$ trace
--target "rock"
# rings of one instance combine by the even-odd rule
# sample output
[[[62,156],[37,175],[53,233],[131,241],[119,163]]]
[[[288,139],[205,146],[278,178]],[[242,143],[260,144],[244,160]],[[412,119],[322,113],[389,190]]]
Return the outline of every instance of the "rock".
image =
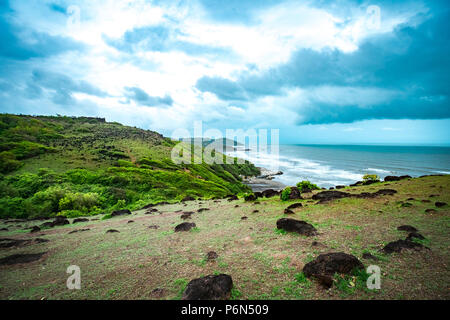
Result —
[[[423,203],[430,203],[431,201],[427,199],[425,199],[420,201]]]
[[[31,229],[30,233],[34,233],[39,232],[42,230],[37,226],[33,226]]]
[[[9,229],[7,228],[1,228],[0,231],[9,231]]]
[[[259,213],[259,210],[253,210],[252,214],[253,213]]]
[[[433,197],[437,197],[440,195],[436,194],[432,194],[428,196],[431,198]]]
[[[130,210],[126,209],[122,210],[120,210],[112,212],[111,215],[113,217],[126,215],[130,215],[132,214]]]
[[[154,229],[155,230],[159,228],[160,227],[156,225],[152,225],[147,228],[152,229]]]
[[[380,180],[366,180],[368,181],[363,181],[363,185],[369,185],[380,182]]]
[[[295,203],[290,205],[286,208],[291,210],[302,207],[303,206],[302,203]]]
[[[256,197],[257,198],[261,198],[262,196],[262,192],[254,192],[254,193]]]
[[[415,238],[420,240],[424,240],[425,238],[424,236],[417,232],[413,232],[409,233],[406,239],[406,240],[410,240],[411,241]]]
[[[288,200],[303,199],[299,190],[298,187],[294,186],[290,187],[287,188],[290,188],[290,192],[289,195]],[[280,193],[280,199],[282,194],[283,193]]]
[[[244,198],[245,201],[255,201],[257,199],[256,195],[252,193],[252,194],[245,195]]]
[[[57,216],[53,222],[52,223],[53,228],[55,226],[61,226],[66,225],[71,223],[68,221],[66,217],[62,216]]]
[[[314,195],[313,195],[312,199],[317,200],[319,200],[319,203],[322,203],[337,199],[339,199],[351,196],[349,193],[338,191],[323,191]]]
[[[211,251],[207,253],[206,257],[208,261],[210,261],[214,260],[218,258],[218,254],[216,252],[212,251]]]
[[[277,227],[278,229],[282,229],[289,232],[295,232],[301,234],[301,235],[312,236],[317,234],[317,230],[310,224],[304,221],[301,221],[288,218],[282,218],[277,221]]]
[[[78,219],[74,219],[73,223],[72,221],[73,224],[81,222],[88,222],[89,220],[90,219],[82,218],[76,218]]]
[[[415,232],[419,231],[414,227],[409,225],[404,225],[400,226],[396,229],[399,231]]]
[[[339,185],[335,187],[337,188],[335,189],[342,189],[346,187],[343,185]]]
[[[182,217],[180,218],[184,220],[191,219],[191,214],[184,213],[179,217]]]
[[[238,205],[233,206],[236,208],[237,208],[240,206]]]
[[[2,238],[4,239],[0,239],[0,248],[7,248],[23,246],[28,245],[37,244],[47,242],[50,240],[38,238],[34,239],[28,239],[24,240],[20,239],[16,239]]]
[[[0,265],[10,265],[33,262],[39,260],[47,252],[41,252],[43,253],[31,254],[17,254],[5,257],[1,259],[0,260]]]
[[[447,203],[443,202],[435,202],[435,206],[439,208],[443,207],[447,205]]]
[[[154,298],[162,298],[165,294],[165,290],[161,288],[156,288],[151,292],[151,296]]]
[[[233,195],[229,197],[228,200],[228,201],[232,202],[230,201],[235,201],[240,199],[235,195]]]
[[[195,227],[196,227],[196,225],[195,223],[191,223],[185,222],[180,224],[175,227],[175,232],[188,231]]]
[[[365,252],[364,254],[363,252],[362,258],[365,259],[377,261],[380,259],[375,256],[369,253]]]
[[[247,220],[249,218],[245,216],[244,216],[240,218],[242,219],[240,220]]]
[[[272,189],[267,189],[262,192],[262,197],[271,198],[271,197],[278,196],[280,192],[278,191],[276,191]]]
[[[304,266],[303,271],[306,277],[313,277],[317,278],[326,277],[333,277],[335,273],[342,274],[351,274],[352,271],[356,269],[364,269],[364,266],[355,256],[339,252],[336,253],[331,253],[323,254],[319,255],[316,259],[308,263]]]
[[[436,213],[438,212],[434,209],[426,209],[425,212],[428,213],[432,213],[430,214],[435,213]]]
[[[134,221],[132,220],[130,220],[126,223],[131,224],[129,223],[134,223]]]
[[[182,300],[220,300],[229,299],[231,295],[231,291],[233,287],[233,282],[231,276],[224,274],[219,275],[210,275],[205,277],[192,280],[187,286],[182,296]]]
[[[80,229],[78,230],[74,230],[68,233],[69,234],[73,234],[75,233],[88,231],[91,229]]]
[[[333,284],[333,276],[327,275],[322,275],[318,274],[313,276],[319,283],[321,286],[327,289],[331,288]]]
[[[384,248],[380,250],[382,252],[388,254],[395,252],[399,253],[403,250],[411,250],[409,249],[420,250],[426,248],[421,244],[408,240],[396,240],[398,241],[391,242],[387,244]]]
[[[187,196],[185,197],[180,201],[182,202],[191,201],[195,201],[196,199],[191,196]]]
[[[411,197],[406,200],[408,201],[415,201],[416,199]]]
[[[384,179],[385,182],[399,181],[405,179],[411,178],[412,177],[408,175],[404,175],[402,176],[386,176]]]
[[[295,214],[295,212],[290,209],[286,208],[284,211],[284,214]]]
[[[196,211],[199,213],[210,210],[209,208],[201,208]]]
[[[106,233],[121,233],[119,231],[114,229],[109,229],[111,230],[107,230]]]
[[[145,212],[145,214],[149,214],[158,212],[158,209],[154,208],[150,209]]]

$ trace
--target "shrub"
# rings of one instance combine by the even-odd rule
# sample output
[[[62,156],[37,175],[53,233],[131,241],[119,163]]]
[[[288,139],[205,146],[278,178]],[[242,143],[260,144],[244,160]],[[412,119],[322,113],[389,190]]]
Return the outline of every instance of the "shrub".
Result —
[[[132,162],[124,160],[117,160],[117,165],[120,167],[133,167],[135,166]]]
[[[288,187],[284,189],[281,194],[281,199],[282,201],[286,201],[289,200],[291,192],[291,188],[289,187]]]
[[[363,176],[363,178],[364,182],[371,181],[380,181],[378,175],[374,174],[367,174]]]
[[[59,208],[61,211],[66,210],[77,210],[82,212],[87,213],[99,205],[99,195],[95,193],[85,193],[87,194],[79,193],[67,193],[64,198],[60,199],[59,204]]]
[[[317,185],[312,183],[309,181],[302,181],[298,183],[297,182],[297,186],[300,192],[303,192],[303,190],[318,190],[320,189]]]
[[[16,170],[20,168],[20,167],[24,164],[19,161],[18,161],[13,153],[8,151],[5,151],[0,153],[0,173],[6,174]]]

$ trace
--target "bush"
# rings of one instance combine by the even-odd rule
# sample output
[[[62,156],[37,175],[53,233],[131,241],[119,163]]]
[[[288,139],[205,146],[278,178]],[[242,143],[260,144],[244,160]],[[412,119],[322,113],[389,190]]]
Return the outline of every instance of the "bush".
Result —
[[[85,193],[87,194],[79,193],[67,193],[64,198],[60,199],[59,204],[59,208],[61,211],[68,210],[76,210],[81,212],[86,213],[90,212],[94,207],[96,208],[100,203],[99,199],[99,195],[95,193]]]
[[[0,173],[4,174],[12,172],[20,168],[20,167],[24,164],[19,161],[18,161],[13,153],[8,151],[5,151],[0,153]]]
[[[124,160],[117,160],[117,165],[120,167],[135,167],[135,166],[132,162]]]
[[[379,179],[378,175],[374,174],[367,174],[363,176],[363,178],[364,182],[371,181],[380,181],[380,177]]]
[[[288,187],[284,189],[281,194],[281,199],[282,201],[286,201],[289,200],[291,192],[291,188],[289,187]]]
[[[317,185],[312,183],[308,181],[302,181],[298,183],[297,182],[297,186],[300,192],[304,192],[304,190],[318,190],[320,189]]]

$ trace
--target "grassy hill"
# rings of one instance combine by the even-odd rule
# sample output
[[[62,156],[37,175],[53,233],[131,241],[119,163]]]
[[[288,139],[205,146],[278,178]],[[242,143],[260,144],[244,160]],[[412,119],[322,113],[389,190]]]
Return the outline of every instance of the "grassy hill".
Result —
[[[0,260],[14,255],[41,254],[37,261],[0,266],[0,299],[179,299],[189,281],[205,275],[226,273],[234,279],[231,299],[450,299],[450,265],[449,205],[438,207],[437,202],[450,203],[450,176],[433,176],[393,182],[346,188],[341,190],[355,195],[375,192],[386,188],[397,190],[395,194],[363,198],[348,197],[324,203],[312,199],[320,190],[302,194],[303,200],[280,201],[280,197],[260,198],[256,201],[201,200],[155,206],[156,211],[137,210],[130,215],[104,220],[91,217],[88,221],[75,223],[73,219],[67,225],[30,233],[29,228],[43,221],[0,220],[0,236],[3,244],[17,240],[20,244],[10,247],[0,246]],[[306,278],[302,271],[304,266],[323,253],[342,252],[356,256],[365,266],[378,265],[381,271],[381,290],[368,290],[363,275],[353,276],[335,275],[331,289],[325,289],[314,278]],[[398,253],[387,254],[380,251],[387,243],[408,237],[408,232],[396,230],[400,225],[412,225],[426,238],[416,241],[429,248],[403,250]],[[287,217],[305,221],[317,229],[317,235],[307,236],[276,229],[277,220]],[[68,290],[66,268],[71,265],[78,265],[81,271],[81,290]],[[181,223],[184,212],[194,212],[188,221],[196,224],[195,228],[185,232],[174,232],[174,228]],[[294,214],[284,214],[284,209],[294,203],[301,203],[302,207],[294,209]],[[208,260],[206,254],[211,251],[217,252],[217,259]],[[107,233],[111,228],[120,232]],[[367,252],[375,258],[366,257]]]
[[[178,143],[155,132],[106,122],[100,118],[81,117],[77,118],[66,117],[23,116],[0,114],[0,217],[42,217],[60,215],[71,217],[97,214],[125,208],[136,209],[145,205],[162,201],[178,201],[187,196],[198,198],[222,197],[231,194],[238,194],[250,191],[248,187],[242,184],[240,175],[259,175],[259,170],[251,164],[184,164],[178,165],[172,162],[170,158],[172,148]]]

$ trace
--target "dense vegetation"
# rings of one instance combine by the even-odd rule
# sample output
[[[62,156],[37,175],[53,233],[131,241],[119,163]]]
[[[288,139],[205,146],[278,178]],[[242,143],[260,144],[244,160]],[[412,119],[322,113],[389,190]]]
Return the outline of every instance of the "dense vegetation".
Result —
[[[83,215],[91,215],[125,208],[134,209],[147,204],[170,200],[176,202],[187,196],[209,198],[248,192],[249,188],[241,183],[241,175],[249,176],[259,174],[259,170],[251,164],[231,164],[174,164],[170,158],[171,150],[177,143],[155,132],[129,127],[116,123],[108,123],[99,118],[43,117],[21,116],[1,114],[0,122],[0,217],[40,217],[60,215],[71,217]]]

